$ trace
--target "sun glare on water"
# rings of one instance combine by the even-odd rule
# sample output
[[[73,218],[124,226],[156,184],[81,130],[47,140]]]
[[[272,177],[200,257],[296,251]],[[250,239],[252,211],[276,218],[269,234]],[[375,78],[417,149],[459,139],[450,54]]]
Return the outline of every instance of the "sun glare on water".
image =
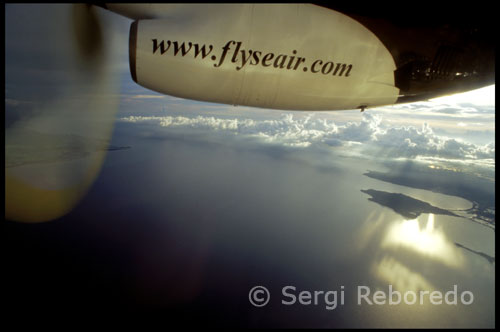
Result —
[[[397,222],[391,225],[382,243],[382,248],[396,248],[403,247],[450,266],[457,267],[462,264],[461,256],[452,242],[448,240],[444,232],[440,229],[435,227],[433,214],[430,213],[425,227],[421,228],[418,220],[416,219]]]

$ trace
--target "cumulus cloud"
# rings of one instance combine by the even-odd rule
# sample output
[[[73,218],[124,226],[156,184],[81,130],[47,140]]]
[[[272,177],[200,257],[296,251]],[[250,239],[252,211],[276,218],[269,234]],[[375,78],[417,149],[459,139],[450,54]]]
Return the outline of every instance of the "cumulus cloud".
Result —
[[[252,139],[261,143],[302,149],[313,148],[357,147],[362,152],[370,155],[398,158],[432,157],[454,159],[463,159],[474,160],[495,158],[495,145],[491,143],[483,146],[435,134],[430,125],[425,123],[419,128],[412,126],[405,126],[385,128],[381,116],[368,113],[364,113],[360,122],[348,122],[339,126],[333,121],[321,118],[317,118],[310,114],[306,116],[295,116],[291,114],[285,114],[278,120],[262,120],[233,118],[231,119],[209,116],[186,117],[182,116],[131,116],[120,119],[125,122],[148,124],[164,128],[195,129],[197,133],[204,132],[209,132]]]
[[[391,154],[392,157],[398,157],[435,156],[437,157],[455,159],[486,159],[495,157],[495,152],[494,145],[490,145],[481,146],[451,138],[442,137],[435,134],[430,126],[425,123],[420,130],[413,127],[408,127],[390,128],[378,135],[377,140],[380,146],[387,148],[395,148]]]
[[[296,119],[290,114],[285,114],[281,119],[277,120],[232,119],[199,116],[191,118],[180,116],[166,116],[162,117],[154,116],[147,117],[141,116],[132,116],[120,119],[126,122],[145,123],[158,125],[162,127],[179,128],[186,128],[215,131],[235,135],[257,138],[264,143],[275,144],[287,146],[306,147],[316,143],[322,143],[325,139],[330,143],[329,136],[336,133],[337,127],[333,122],[329,122],[323,119],[318,119],[312,120],[310,116],[303,119]]]

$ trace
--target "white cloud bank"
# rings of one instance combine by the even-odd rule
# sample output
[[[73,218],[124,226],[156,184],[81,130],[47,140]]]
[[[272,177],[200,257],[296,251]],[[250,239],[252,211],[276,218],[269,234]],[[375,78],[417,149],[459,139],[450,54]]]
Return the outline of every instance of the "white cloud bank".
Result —
[[[181,116],[131,116],[120,119],[125,122],[147,124],[164,128],[177,128],[186,131],[194,129],[196,133],[207,132],[240,137],[250,139],[263,144],[305,149],[312,148],[348,147],[370,155],[397,158],[405,158],[428,157],[459,160],[477,161],[482,160],[494,165],[495,151],[494,141],[486,145],[478,145],[452,138],[436,135],[428,124],[424,123],[420,129],[413,126],[405,126],[385,128],[381,116],[364,113],[361,122],[348,122],[342,125],[338,125],[333,121],[325,119],[316,118],[312,115],[295,117],[291,114],[284,114],[279,120],[229,119],[206,116],[187,117]]]

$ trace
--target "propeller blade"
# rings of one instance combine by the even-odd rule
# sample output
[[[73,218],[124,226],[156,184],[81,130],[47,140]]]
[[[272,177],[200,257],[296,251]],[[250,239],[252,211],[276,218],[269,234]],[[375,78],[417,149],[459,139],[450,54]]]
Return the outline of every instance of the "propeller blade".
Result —
[[[87,5],[6,5],[6,118],[11,114],[16,114],[14,121],[6,121],[6,136],[5,193],[6,219],[24,222],[39,222],[53,220],[69,212],[83,197],[98,175],[108,150],[118,105],[120,68],[116,65],[118,52],[127,53],[127,41],[115,37],[108,21],[108,14],[105,10]]]

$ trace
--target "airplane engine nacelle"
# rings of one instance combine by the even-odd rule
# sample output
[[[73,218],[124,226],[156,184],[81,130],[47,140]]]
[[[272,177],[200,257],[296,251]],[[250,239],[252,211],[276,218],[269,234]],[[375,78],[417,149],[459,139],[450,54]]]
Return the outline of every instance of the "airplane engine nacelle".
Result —
[[[313,5],[296,4],[287,6],[262,4],[258,5],[226,5],[195,8],[168,18],[135,21],[131,26],[130,37],[130,66],[133,79],[139,84],[149,89],[177,97],[220,103],[290,110],[343,110],[391,104],[396,102],[399,92],[394,83],[394,72],[396,68],[393,57],[377,37],[360,23],[341,13]]]

